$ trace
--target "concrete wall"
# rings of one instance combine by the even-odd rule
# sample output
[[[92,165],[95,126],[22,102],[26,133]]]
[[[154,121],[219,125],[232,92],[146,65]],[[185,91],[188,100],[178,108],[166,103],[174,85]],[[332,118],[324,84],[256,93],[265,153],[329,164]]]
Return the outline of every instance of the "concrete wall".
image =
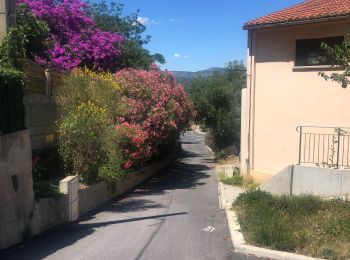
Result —
[[[245,127],[246,131],[242,133],[243,143],[247,150],[249,149],[249,170],[254,174],[270,177],[283,169],[288,165],[297,163],[298,155],[298,140],[299,136],[295,129],[300,125],[329,126],[348,126],[350,121],[350,114],[341,111],[350,111],[350,87],[343,89],[339,84],[326,81],[317,74],[323,68],[298,68],[294,66],[296,42],[297,39],[317,38],[347,35],[350,21],[309,25],[305,25],[257,30],[249,32],[247,65],[248,69],[248,78],[247,93],[245,102],[247,108],[251,107],[250,112],[246,113]],[[248,157],[248,153],[242,159],[242,164]],[[251,123],[249,129],[249,116]],[[248,140],[250,134],[250,147]]]
[[[56,139],[57,135],[57,127],[55,123],[58,118],[57,106],[55,102],[54,97],[46,95],[28,94],[24,96],[24,103],[26,114],[25,119],[25,123],[26,127],[30,130],[31,135],[32,149],[39,148],[52,142]]]
[[[17,0],[1,0],[0,3],[0,39],[5,35],[9,27],[15,24],[15,12]]]
[[[295,165],[285,168],[284,170],[261,185],[260,189],[276,194],[282,194],[297,195],[310,194],[325,197],[331,197],[350,196],[350,170],[335,169]]]
[[[149,166],[142,168],[139,172],[129,173],[126,178],[121,179],[114,187],[110,187],[106,182],[102,182],[91,186],[79,189],[78,194],[79,216],[81,216],[98,207],[102,205],[112,199],[136,187],[141,183],[149,178],[154,174],[171,163],[176,157],[174,154],[169,156],[165,159],[159,162],[153,164]]]
[[[34,199],[32,177],[32,169],[31,146],[29,131],[25,130],[9,134],[0,136],[0,249],[3,249],[20,242],[26,234],[30,228],[30,217],[32,213],[34,203]]]
[[[67,201],[67,196],[63,196],[56,200],[52,198],[44,199],[34,202],[34,198],[32,176],[32,167],[31,148],[30,133],[27,129],[10,134],[0,136],[0,251],[21,242],[26,237],[41,233],[68,220],[67,215],[68,206]]]
[[[83,188],[78,190],[78,212],[79,216],[81,216],[94,209],[112,199],[112,194],[110,190],[110,188],[106,182],[103,182]]]
[[[25,69],[26,74],[25,91],[24,102],[26,113],[25,123],[27,128],[31,131],[32,148],[35,149],[40,148],[54,141],[57,136],[57,127],[55,122],[58,118],[58,109],[53,96],[52,95],[55,91],[62,83],[63,72],[53,69],[43,70],[41,66],[32,61],[28,60]]]
[[[39,234],[56,226],[60,224],[64,223],[68,221],[68,200],[67,195],[62,195],[59,199],[49,198],[42,199],[36,202],[35,203],[32,216],[30,223],[30,235],[34,236]]]

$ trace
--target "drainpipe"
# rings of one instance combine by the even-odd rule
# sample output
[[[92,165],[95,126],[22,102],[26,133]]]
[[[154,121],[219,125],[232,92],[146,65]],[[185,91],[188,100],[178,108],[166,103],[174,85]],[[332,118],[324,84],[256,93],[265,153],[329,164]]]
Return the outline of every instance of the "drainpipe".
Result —
[[[255,82],[255,74],[253,78],[253,74],[253,36],[255,31],[251,30],[250,32],[249,30],[250,38],[250,44],[249,48],[250,56],[250,73],[249,78],[250,76],[249,89],[249,106],[248,115],[249,113],[248,122],[248,142],[247,157],[248,157],[246,162],[247,166],[247,172],[248,176],[250,174],[251,160],[251,138],[252,120],[252,104],[253,96],[252,98],[253,93],[252,91],[253,85],[255,88],[255,84],[253,84],[253,79],[254,79]]]

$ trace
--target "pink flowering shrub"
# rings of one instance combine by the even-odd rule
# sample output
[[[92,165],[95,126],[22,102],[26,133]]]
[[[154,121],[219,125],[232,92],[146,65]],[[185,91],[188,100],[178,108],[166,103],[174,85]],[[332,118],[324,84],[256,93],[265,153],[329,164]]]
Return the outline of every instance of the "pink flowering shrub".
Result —
[[[128,171],[137,169],[154,159],[158,159],[160,154],[166,155],[174,146],[179,137],[179,133],[187,124],[192,114],[192,106],[183,87],[178,85],[171,74],[155,69],[149,71],[129,69],[121,71],[115,75],[107,73],[99,73],[78,69],[66,76],[62,86],[56,93],[56,100],[59,106],[60,116],[58,121],[60,153],[65,162],[66,169],[73,174],[78,174],[82,182],[90,184],[103,179],[113,184]]]
[[[146,142],[148,138],[147,132],[142,129],[140,125],[135,125],[125,122],[115,126],[116,130],[122,138],[123,155],[124,159],[123,168],[127,170],[131,169],[133,167],[138,166],[149,159],[151,156],[151,149],[150,145]]]
[[[116,73],[116,79],[118,83],[122,85],[122,99],[124,111],[116,121],[116,129],[128,129],[126,137],[130,139],[130,145],[125,149],[124,154],[126,161],[123,168],[130,168],[137,164],[146,162],[154,155],[160,152],[160,147],[165,144],[173,144],[178,136],[178,133],[185,128],[192,115],[193,111],[192,105],[189,100],[183,86],[179,85],[170,73],[162,71],[154,67],[151,71],[130,69],[123,70]]]
[[[46,22],[50,30],[49,43],[49,49],[44,56],[37,56],[36,61],[43,66],[54,67],[64,70],[70,70],[79,66],[84,67],[92,68],[96,70],[109,70],[118,60],[122,53],[123,42],[123,38],[119,33],[105,32],[96,28],[95,23],[92,18],[88,16],[86,12],[87,4],[80,0],[21,0],[18,2],[27,4],[38,19]]]

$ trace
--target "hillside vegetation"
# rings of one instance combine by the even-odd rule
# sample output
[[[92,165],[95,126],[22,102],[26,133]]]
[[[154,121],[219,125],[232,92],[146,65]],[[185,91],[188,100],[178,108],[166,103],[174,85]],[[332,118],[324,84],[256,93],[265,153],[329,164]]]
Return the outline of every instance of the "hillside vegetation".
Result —
[[[199,76],[191,80],[188,84],[187,89],[198,113],[194,121],[208,130],[207,143],[209,145],[218,153],[223,149],[234,144],[238,150],[239,149],[240,129],[241,95],[241,90],[245,83],[245,67],[243,63],[238,61],[228,62],[226,68],[222,71],[217,71],[207,77]]]

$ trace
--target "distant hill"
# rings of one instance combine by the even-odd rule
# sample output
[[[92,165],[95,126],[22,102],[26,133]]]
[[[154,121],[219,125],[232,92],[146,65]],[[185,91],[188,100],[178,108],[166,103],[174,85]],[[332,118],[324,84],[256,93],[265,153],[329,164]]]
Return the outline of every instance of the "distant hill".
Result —
[[[199,77],[197,76],[207,77],[211,75],[215,72],[221,72],[225,70],[225,68],[215,67],[195,72],[183,71],[173,71],[173,73],[175,77],[178,82],[185,85],[186,86],[189,81],[194,78]]]
[[[204,77],[209,76],[215,72],[220,72],[226,70],[223,68],[218,67],[215,67],[195,72],[183,71],[173,71],[175,77],[178,78],[194,78],[198,76],[202,76]]]

